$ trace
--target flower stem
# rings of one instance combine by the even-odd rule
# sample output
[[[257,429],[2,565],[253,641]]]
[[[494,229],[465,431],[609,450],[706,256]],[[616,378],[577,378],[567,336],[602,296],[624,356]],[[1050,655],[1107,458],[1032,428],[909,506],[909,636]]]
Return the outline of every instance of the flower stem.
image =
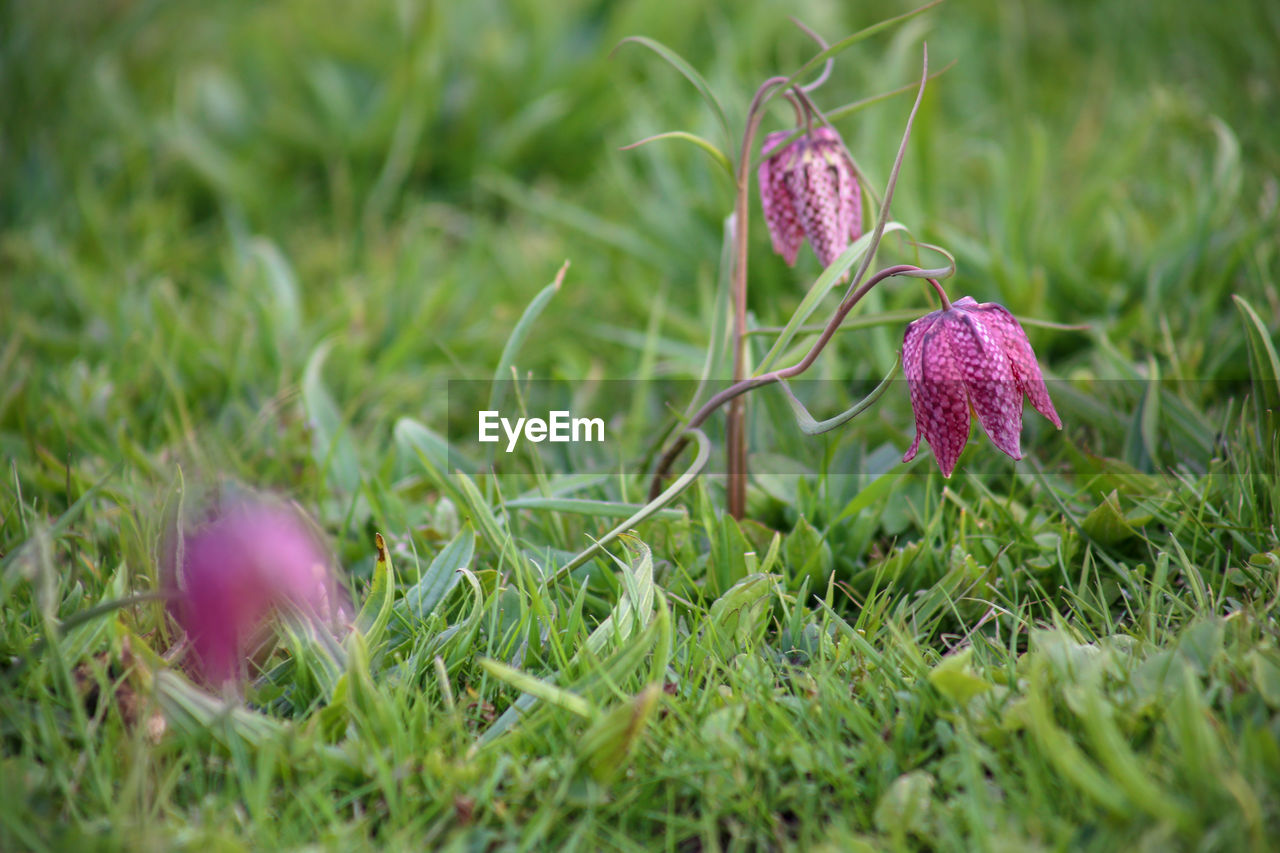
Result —
[[[774,76],[765,81],[756,92],[749,109],[738,164],[735,209],[734,254],[731,288],[734,314],[733,333],[733,382],[738,383],[746,377],[746,327],[749,215],[750,165],[755,136],[763,116],[762,108],[766,97],[774,88],[785,83],[787,78]],[[728,510],[735,519],[744,515],[747,473],[747,444],[745,434],[745,406],[743,400],[735,400],[728,413],[726,431],[727,472],[728,476]]]
[[[753,377],[742,378],[713,396],[690,418],[681,434],[656,465],[650,488],[650,500],[661,492],[662,481],[667,471],[688,443],[688,433],[698,428],[717,410],[723,405],[740,401],[742,396],[755,389],[800,375],[810,367],[828,344],[849,312],[876,286],[884,280],[895,276],[930,277],[942,274],[946,270],[923,270],[912,265],[896,265],[877,272],[845,299],[830,318],[819,337],[800,361],[788,367],[778,369]]]
[[[745,363],[746,322],[748,207],[751,153],[755,135],[762,117],[762,108],[777,87],[786,85],[789,78],[773,77],[765,81],[756,92],[749,109],[738,166],[734,258],[731,287],[734,306],[733,346],[734,350],[733,384],[710,399],[690,420],[675,442],[659,461],[651,482],[650,497],[658,495],[666,472],[688,442],[688,434],[722,405],[730,403],[726,427],[726,439],[729,511],[734,518],[741,518],[745,507],[746,466],[745,411],[741,396],[755,388],[798,375],[810,366],[833,336],[844,318],[869,290],[885,278],[895,275],[939,276],[949,274],[950,270],[923,270],[906,264],[883,270],[859,287],[858,283],[865,274],[879,246],[913,122],[919,108],[928,78],[927,45],[924,50],[922,77],[888,183],[871,244],[850,284],[850,290],[814,345],[801,361],[791,367],[748,378]],[[798,98],[804,98],[804,89],[795,86]]]
[[[952,305],[944,289],[936,278],[928,277],[927,281],[932,285],[940,299],[942,310],[950,310]]]

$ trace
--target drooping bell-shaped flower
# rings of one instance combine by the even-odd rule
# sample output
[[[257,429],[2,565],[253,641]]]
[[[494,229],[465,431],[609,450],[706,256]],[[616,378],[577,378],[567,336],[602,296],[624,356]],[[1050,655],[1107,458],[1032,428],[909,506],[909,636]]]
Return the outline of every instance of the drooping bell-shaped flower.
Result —
[[[807,237],[822,265],[827,267],[863,232],[860,189],[853,164],[841,140],[833,129],[822,125],[784,147],[782,143],[792,131],[776,131],[767,136],[762,149],[765,159],[759,167],[758,177],[764,214],[774,249],[790,265],[794,265],[801,243]]]
[[[921,437],[928,442],[944,476],[951,476],[969,436],[973,411],[994,444],[1013,459],[1021,459],[1022,400],[1024,393],[1034,408],[1061,430],[1062,424],[1047,391],[1038,363],[1023,328],[1008,310],[995,303],[978,303],[966,296],[945,309],[936,311],[907,325],[902,350],[903,370],[908,382],[917,432],[914,442],[902,459],[909,462],[916,455]]]
[[[330,571],[328,557],[301,517],[289,508],[264,502],[248,502],[232,506],[208,523],[184,535],[180,552],[169,553],[162,581],[170,597],[169,610],[190,639],[201,672],[210,683],[221,684],[236,680],[269,618],[274,613],[304,620],[317,628],[348,618],[347,607]]]

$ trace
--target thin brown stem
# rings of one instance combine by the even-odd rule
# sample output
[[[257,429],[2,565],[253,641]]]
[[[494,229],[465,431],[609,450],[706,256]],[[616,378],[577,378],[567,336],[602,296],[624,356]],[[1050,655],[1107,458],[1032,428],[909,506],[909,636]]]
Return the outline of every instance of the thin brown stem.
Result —
[[[755,389],[800,375],[812,365],[833,337],[848,314],[873,288],[886,279],[896,276],[925,277],[932,281],[945,300],[945,294],[934,278],[945,270],[923,270],[912,265],[897,265],[878,271],[843,301],[828,321],[821,334],[808,351],[796,364],[737,381],[710,398],[689,420],[681,434],[659,461],[651,482],[650,499],[660,493],[662,481],[667,471],[687,445],[689,432],[700,427],[720,406],[740,400],[743,395]]]
[[[765,81],[756,92],[748,111],[738,166],[735,209],[734,255],[731,288],[734,314],[733,335],[733,382],[739,382],[746,377],[746,339],[747,277],[749,223],[749,193],[751,181],[750,165],[755,136],[763,116],[762,106],[771,91],[786,82],[785,77],[774,77]],[[729,409],[726,433],[728,488],[728,507],[732,517],[741,518],[745,510],[747,467],[747,446],[745,434],[745,402],[739,400]]]
[[[929,277],[927,280],[933,287],[939,297],[941,304],[942,310],[950,310],[952,306],[951,302],[942,286],[936,278]]]
[[[726,440],[729,513],[739,519],[745,511],[747,468],[747,444],[745,434],[745,410],[742,395],[756,387],[794,376],[808,367],[827,344],[848,312],[876,283],[891,275],[921,273],[918,267],[904,266],[882,271],[860,287],[858,283],[867,272],[880,243],[911,129],[922,99],[928,78],[927,44],[923,51],[923,69],[919,87],[890,176],[871,243],[841,305],[810,351],[797,365],[751,378],[746,377],[746,329],[748,218],[751,153],[765,104],[779,86],[786,86],[791,78],[775,77],[766,80],[757,90],[749,108],[738,165],[735,210],[734,261],[731,286],[734,309],[733,343],[734,351],[733,384],[706,403],[659,462],[651,486],[651,496],[658,492],[667,469],[687,444],[687,431],[699,425],[714,411],[726,402],[730,403],[726,428]],[[793,87],[798,100],[807,101],[803,87]]]

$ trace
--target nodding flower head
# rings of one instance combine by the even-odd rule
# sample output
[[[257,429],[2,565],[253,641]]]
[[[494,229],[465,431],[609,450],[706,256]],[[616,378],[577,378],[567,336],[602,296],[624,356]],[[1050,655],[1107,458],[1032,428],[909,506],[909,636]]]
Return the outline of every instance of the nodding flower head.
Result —
[[[944,476],[950,477],[970,434],[971,412],[975,413],[994,444],[1011,457],[1019,460],[1023,394],[1028,397],[1033,407],[1060,429],[1062,424],[1049,396],[1037,361],[1023,328],[1008,310],[995,303],[977,303],[967,296],[946,309],[936,311],[907,325],[902,350],[903,368],[909,386],[917,433],[902,461],[909,461],[916,455],[921,437],[928,442]]]
[[[760,165],[758,177],[764,214],[774,249],[790,265],[794,265],[801,244],[807,236],[822,266],[827,267],[863,232],[860,190],[853,164],[839,136],[830,127],[817,127],[784,147],[782,143],[793,131],[779,131],[767,135],[762,151],[766,158]]]
[[[169,610],[190,639],[201,672],[210,683],[223,684],[238,678],[271,613],[296,617],[316,626],[330,625],[349,618],[345,602],[331,574],[327,555],[298,513],[279,505],[264,503],[236,504],[208,523],[184,535],[180,553],[169,554],[162,581],[170,597]]]

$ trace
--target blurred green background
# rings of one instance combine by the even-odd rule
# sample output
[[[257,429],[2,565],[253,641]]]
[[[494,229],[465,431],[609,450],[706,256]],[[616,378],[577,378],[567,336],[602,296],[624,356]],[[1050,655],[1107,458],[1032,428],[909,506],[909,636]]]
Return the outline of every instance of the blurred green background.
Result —
[[[813,46],[786,18],[793,14],[831,39],[911,7],[900,3],[689,2],[187,3],[114,1],[4,4],[0,169],[6,394],[0,398],[0,440],[8,454],[33,441],[63,453],[69,411],[110,446],[125,428],[140,447],[155,451],[205,423],[225,437],[250,429],[261,406],[295,381],[314,343],[336,332],[343,363],[330,376],[358,434],[370,431],[380,410],[439,417],[443,378],[487,376],[518,313],[566,257],[573,263],[565,288],[527,346],[522,366],[550,376],[630,376],[641,354],[607,327],[642,330],[657,321],[663,371],[695,371],[732,189],[696,149],[671,142],[619,153],[618,146],[663,129],[689,129],[726,144],[690,85],[654,56],[634,45],[611,52],[621,37],[641,33],[668,43],[705,74],[737,123],[759,78],[796,67]],[[1227,294],[1242,291],[1274,313],[1275,233],[1280,15],[1274,4],[991,3],[956,0],[846,52],[818,101],[829,108],[911,82],[918,71],[920,40],[928,39],[934,69],[956,62],[930,89],[895,202],[895,217],[959,257],[956,292],[1002,301],[1020,314],[1065,322],[1098,321],[1122,352],[1140,362],[1151,354],[1185,378],[1243,380],[1243,344]],[[795,273],[772,256],[758,218],[752,245],[752,308],[761,323],[780,323],[818,270],[807,249]],[[853,115],[840,129],[874,182],[883,183],[909,103],[902,96]],[[1036,335],[1044,359],[1064,374],[1087,340],[1078,335]],[[830,370],[873,376],[885,368],[851,355]],[[885,298],[894,307],[926,306],[922,292],[904,286]],[[885,361],[897,333],[884,331],[874,352]],[[779,104],[764,129],[790,121]]]
[[[853,850],[855,835],[936,849],[1077,848],[1264,846],[1275,828],[1280,659],[1276,658],[1276,444],[1245,395],[1280,390],[1251,360],[1240,295],[1257,311],[1254,344],[1280,327],[1280,3],[949,2],[848,49],[816,99],[827,110],[914,82],[925,40],[935,69],[898,184],[892,215],[959,261],[949,291],[1090,331],[1028,327],[1067,429],[1029,414],[1024,440],[1038,460],[1015,466],[981,438],[945,485],[928,460],[877,490],[836,474],[849,459],[894,469],[913,432],[905,392],[826,440],[777,429],[777,396],[753,409],[759,455],[822,451],[824,469],[784,489],[760,475],[742,528],[717,510],[714,484],[643,527],[656,583],[673,594],[667,644],[679,689],[661,701],[623,782],[609,790],[578,785],[585,722],[560,708],[477,753],[475,739],[519,694],[476,662],[485,655],[554,679],[554,641],[575,649],[622,597],[612,564],[599,560],[587,586],[526,583],[530,567],[561,560],[613,526],[614,516],[499,507],[529,482],[485,478],[469,497],[450,476],[424,471],[420,425],[446,432],[449,379],[487,380],[522,312],[568,258],[572,267],[520,350],[519,367],[543,379],[697,377],[714,312],[723,219],[734,203],[731,184],[697,148],[672,141],[619,151],[651,133],[683,128],[733,148],[686,79],[625,36],[652,36],[686,57],[718,94],[736,128],[759,81],[795,69],[815,52],[789,14],[833,40],[912,7],[900,2],[548,2],[0,0],[0,677],[0,825],[19,839],[46,830],[166,850],[214,837],[263,849],[303,843],[421,845],[425,826],[460,845],[578,841],[583,847],[665,843],[671,849],[804,843]],[[134,661],[122,646],[125,627],[163,652],[175,638],[156,602],[84,625],[66,659],[40,654],[55,625],[106,599],[155,589],[155,556],[183,470],[193,495],[215,478],[289,494],[323,525],[356,596],[366,593],[373,530],[386,533],[401,572],[395,636],[374,649],[363,720],[321,705],[315,684],[290,676],[251,724],[298,723],[259,740],[250,759],[214,744],[222,732],[192,716],[152,749],[138,727],[82,705],[85,682],[113,690]],[[478,531],[475,624],[466,585],[415,624],[402,615],[406,590],[466,521],[497,515]],[[794,271],[771,253],[753,190],[750,307],[759,325],[783,324],[820,270],[807,247]],[[841,334],[808,376],[838,388],[888,371],[902,338],[898,322]],[[911,103],[901,94],[837,124],[874,186],[883,186]],[[639,645],[625,672],[582,690],[621,711],[652,675]],[[568,495],[637,501],[643,476],[601,477],[582,490],[569,463],[551,473]],[[925,287],[908,280],[878,289],[867,308],[922,313],[934,305]],[[780,601],[739,585],[773,541]],[[624,452],[638,460],[667,425],[634,417]],[[983,691],[1010,700],[965,728],[963,703]],[[830,577],[839,585],[834,611],[803,598]],[[933,825],[914,828],[899,818],[932,801]],[[340,747],[361,771],[353,778],[325,762]],[[791,109],[776,103],[762,129],[786,128]],[[914,255],[896,238],[881,250],[885,263]],[[820,417],[849,401],[820,399]]]

